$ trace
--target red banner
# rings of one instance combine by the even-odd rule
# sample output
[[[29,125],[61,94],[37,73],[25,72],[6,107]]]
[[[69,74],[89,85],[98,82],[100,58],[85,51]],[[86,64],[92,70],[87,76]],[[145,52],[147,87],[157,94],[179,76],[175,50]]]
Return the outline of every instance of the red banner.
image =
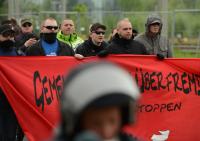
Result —
[[[142,97],[138,106],[138,113],[136,123],[134,126],[129,126],[125,127],[126,132],[133,134],[144,140],[162,140],[177,141],[200,140],[199,129],[200,131],[200,124],[198,121],[200,118],[199,110],[200,112],[200,59],[166,59],[161,61],[153,56],[143,56],[120,55],[116,56],[110,56],[105,59],[116,63],[127,69],[130,73],[137,81],[142,93]],[[72,68],[80,63],[98,60],[96,57],[87,58],[83,60],[79,61],[71,57],[0,57],[0,86],[5,93],[16,115],[23,130],[30,141],[41,141],[49,138],[52,133],[53,129],[59,123],[59,115],[58,104],[62,88],[62,84],[64,80],[64,75]]]

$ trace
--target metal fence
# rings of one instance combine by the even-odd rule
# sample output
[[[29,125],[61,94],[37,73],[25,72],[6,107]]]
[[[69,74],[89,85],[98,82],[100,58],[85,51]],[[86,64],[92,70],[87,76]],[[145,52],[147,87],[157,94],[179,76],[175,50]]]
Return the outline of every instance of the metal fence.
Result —
[[[15,16],[19,22],[22,17],[28,17],[33,18],[36,31],[39,31],[40,24],[42,20],[43,20],[47,17],[52,17],[56,18],[59,23],[66,18],[70,18],[74,20],[76,27],[76,31],[82,36],[86,38],[88,34],[89,25],[95,22],[101,22],[107,26],[107,38],[112,30],[116,25],[118,20],[124,18],[128,18],[132,22],[133,28],[137,29],[140,33],[145,31],[145,26],[146,20],[149,14],[153,13],[157,13],[162,19],[163,23],[163,27],[162,34],[168,37],[173,47],[175,55],[178,57],[200,57],[200,20],[196,20],[200,18],[200,9],[194,10],[185,10],[163,11],[150,11],[138,12],[108,11],[96,11],[84,13],[80,13],[73,11],[60,12],[56,11],[41,11],[38,13],[23,13],[23,15],[15,15]],[[0,20],[8,18],[8,14],[0,14]]]

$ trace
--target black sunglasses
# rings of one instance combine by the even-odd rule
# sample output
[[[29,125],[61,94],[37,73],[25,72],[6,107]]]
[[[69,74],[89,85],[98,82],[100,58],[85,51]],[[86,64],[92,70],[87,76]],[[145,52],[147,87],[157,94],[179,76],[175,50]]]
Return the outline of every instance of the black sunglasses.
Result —
[[[33,25],[30,23],[25,23],[21,25],[24,27],[31,27]]]
[[[9,31],[11,30],[7,31],[6,31],[2,33],[2,36],[7,38],[8,37],[14,37],[15,34],[14,31]]]
[[[96,33],[98,35],[102,34],[103,35],[106,33],[103,31],[96,31],[93,33]]]
[[[50,30],[54,29],[55,30],[59,29],[58,28],[58,26],[43,26],[46,28]]]

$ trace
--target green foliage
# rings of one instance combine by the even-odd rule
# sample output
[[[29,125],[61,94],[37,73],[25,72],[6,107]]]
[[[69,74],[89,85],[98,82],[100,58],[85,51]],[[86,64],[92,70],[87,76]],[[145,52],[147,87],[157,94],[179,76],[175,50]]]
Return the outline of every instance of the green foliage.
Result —
[[[119,18],[117,13],[115,14],[105,14],[103,17],[103,24],[107,26],[106,35],[108,38],[110,37],[108,37],[114,28],[116,28],[116,23],[118,22],[118,18]]]
[[[5,0],[0,0],[0,13],[6,13],[7,12],[7,8],[5,4]]]
[[[156,1],[157,0],[117,0],[116,3],[118,6],[120,10],[125,11],[149,11],[154,10],[155,5]]]
[[[40,11],[41,7],[41,5],[32,1],[33,0],[24,0],[23,3],[22,5],[21,3],[21,8],[22,12],[25,11],[27,12],[25,13],[30,12],[35,12],[36,13]]]
[[[4,4],[5,0],[0,0],[0,7]]]
[[[73,11],[77,11],[78,12],[75,18],[74,15],[68,16],[70,19],[74,20],[76,24],[77,30],[79,33],[87,35],[88,33],[88,26],[90,25],[90,21],[91,21],[87,15],[86,13],[88,12],[88,8],[86,4],[82,3],[77,3],[79,4],[75,4],[73,8]]]
[[[175,33],[181,33],[185,34],[185,33],[186,26],[184,22],[184,17],[180,16],[178,16],[176,22],[176,29]],[[184,32],[183,33],[183,31],[184,31]]]
[[[184,51],[179,49],[174,49],[174,57],[177,58],[200,58],[200,52],[195,51],[197,50],[190,51],[188,50],[189,51],[185,50]]]
[[[82,12],[88,12],[88,8],[86,4],[80,3],[76,4],[73,8],[73,11]]]
[[[51,6],[52,8],[51,4],[51,0],[43,0],[42,6],[42,10],[45,11],[51,11],[52,10]]]

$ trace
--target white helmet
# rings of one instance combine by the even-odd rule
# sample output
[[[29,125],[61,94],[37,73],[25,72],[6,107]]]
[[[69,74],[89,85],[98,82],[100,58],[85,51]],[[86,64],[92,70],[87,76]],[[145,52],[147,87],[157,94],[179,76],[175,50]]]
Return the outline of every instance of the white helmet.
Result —
[[[122,116],[122,123],[125,124],[132,122],[133,118],[133,106],[130,106],[130,103],[132,103],[138,99],[140,95],[138,87],[133,79],[129,73],[120,67],[111,63],[105,62],[94,62],[92,63],[88,63],[80,65],[71,72],[68,76],[65,81],[64,88],[61,98],[61,103],[62,125],[61,132],[68,135],[76,134],[78,132],[80,117],[81,113],[86,109],[91,106],[99,107],[108,106],[112,106],[116,105],[118,106],[125,107],[122,112],[126,115]]]

